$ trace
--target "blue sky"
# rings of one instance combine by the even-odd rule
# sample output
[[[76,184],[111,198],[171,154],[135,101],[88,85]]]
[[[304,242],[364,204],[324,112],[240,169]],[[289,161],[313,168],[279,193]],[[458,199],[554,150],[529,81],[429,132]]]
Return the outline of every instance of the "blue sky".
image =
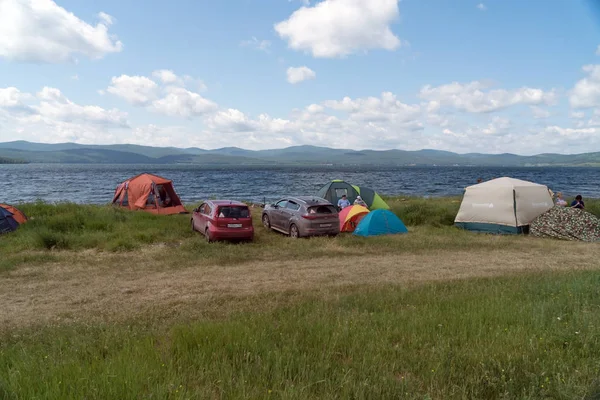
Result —
[[[100,2],[33,0],[0,0],[0,142],[19,139],[44,142],[127,143],[212,148],[231,146],[258,149],[307,144],[344,148],[408,149],[433,148],[459,152],[566,153],[600,151],[600,11],[592,1],[446,0],[292,0],[163,1],[127,2],[108,0]]]

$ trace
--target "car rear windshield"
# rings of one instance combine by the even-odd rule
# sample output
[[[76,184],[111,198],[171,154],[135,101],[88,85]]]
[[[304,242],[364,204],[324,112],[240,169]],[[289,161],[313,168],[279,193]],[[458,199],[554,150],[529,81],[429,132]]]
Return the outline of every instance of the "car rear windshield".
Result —
[[[330,205],[320,205],[322,206],[317,206],[309,207],[308,209],[308,213],[311,214],[334,214],[336,211],[334,207]]]
[[[249,209],[245,206],[221,206],[218,212],[218,216],[222,218],[249,218]]]

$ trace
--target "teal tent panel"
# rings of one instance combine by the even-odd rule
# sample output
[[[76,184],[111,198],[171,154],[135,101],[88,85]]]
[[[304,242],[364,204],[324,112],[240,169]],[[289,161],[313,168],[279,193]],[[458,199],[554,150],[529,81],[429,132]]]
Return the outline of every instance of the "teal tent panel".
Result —
[[[475,232],[497,234],[516,234],[523,233],[525,227],[517,227],[501,225],[497,224],[481,223],[473,223],[459,222],[454,224],[459,228]]]
[[[392,234],[398,234],[409,233],[403,222],[393,213],[388,210],[380,209],[371,212],[364,217],[355,229],[354,234],[358,236],[362,236],[367,237],[372,236]]]

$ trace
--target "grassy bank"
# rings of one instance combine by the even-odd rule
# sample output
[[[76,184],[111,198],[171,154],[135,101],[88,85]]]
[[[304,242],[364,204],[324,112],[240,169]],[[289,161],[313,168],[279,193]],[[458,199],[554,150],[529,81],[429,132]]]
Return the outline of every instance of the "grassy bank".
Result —
[[[6,255],[0,262],[0,270],[7,270],[22,264],[52,262],[65,258],[71,252],[93,249],[108,252],[128,252],[142,249],[146,246],[159,244],[177,248],[177,258],[196,258],[201,254],[204,260],[212,263],[229,264],[255,259],[265,259],[286,255],[293,258],[307,258],[329,254],[331,247],[339,246],[343,249],[362,248],[375,254],[381,251],[392,250],[395,238],[377,238],[368,242],[349,237],[342,237],[332,240],[321,238],[315,240],[293,243],[281,235],[266,232],[260,225],[260,208],[253,209],[254,224],[257,230],[255,242],[244,247],[242,252],[239,246],[224,243],[209,245],[202,243],[201,237],[190,230],[189,215],[157,216],[141,212],[131,212],[108,206],[79,205],[67,203],[53,205],[40,202],[20,205],[23,212],[33,218],[13,234],[4,236],[0,242],[0,252]],[[395,198],[390,201],[395,212],[402,218],[409,227],[424,229],[441,228],[435,240],[444,241],[452,224],[459,205],[458,199],[443,199],[423,200],[407,198]],[[422,247],[417,239],[412,244],[409,237],[407,247]],[[466,243],[455,239],[446,245],[462,246]],[[224,248],[234,248],[233,253]]]
[[[600,338],[597,334],[600,318],[599,275],[595,271],[564,274],[471,280],[409,288],[390,286],[350,288],[338,291],[327,299],[307,293],[289,305],[266,311],[258,309],[253,312],[169,326],[137,320],[128,324],[108,325],[72,325],[52,327],[5,336],[0,345],[0,397],[5,399],[36,398],[58,399],[69,398],[135,399],[144,398],[283,398],[287,399],[406,398],[466,399],[481,398],[592,398],[600,369]],[[257,305],[269,300],[260,298],[253,300]]]
[[[55,399],[74,398],[107,399],[280,398],[284,399],[377,398],[461,399],[484,398],[591,398],[599,394],[600,350],[599,245],[518,236],[478,235],[456,229],[451,225],[459,206],[458,198],[422,199],[396,197],[388,202],[409,228],[410,234],[366,239],[351,235],[295,241],[260,227],[260,209],[253,209],[256,231],[254,244],[205,243],[201,235],[191,232],[188,214],[165,217],[98,206],[26,204],[20,208],[33,219],[15,233],[0,237],[0,399]],[[589,210],[600,215],[600,201],[586,202]]]
[[[527,247],[531,244],[523,241],[521,237],[507,237],[496,240],[455,229],[452,225],[460,204],[460,198],[442,198],[424,199],[404,197],[387,198],[393,210],[405,223],[413,234],[405,236],[371,238],[367,240],[344,235],[334,239],[319,238],[294,242],[281,235],[265,231],[260,224],[260,208],[253,209],[254,224],[257,232],[254,243],[242,246],[225,243],[203,244],[202,237],[190,230],[189,215],[157,216],[141,212],[131,212],[108,206],[76,205],[67,203],[54,205],[43,203],[24,204],[19,207],[33,219],[13,234],[4,236],[0,242],[0,251],[4,256],[0,261],[0,271],[12,269],[20,265],[64,261],[83,250],[94,250],[104,252],[126,252],[137,251],[148,246],[161,245],[168,247],[169,259],[198,259],[209,264],[229,265],[250,260],[275,260],[281,257],[300,260],[329,255],[352,256],[359,254],[380,254],[427,251],[434,249],[464,249],[474,246],[487,246],[494,248],[505,246]],[[600,216],[600,201],[588,201],[588,209]]]

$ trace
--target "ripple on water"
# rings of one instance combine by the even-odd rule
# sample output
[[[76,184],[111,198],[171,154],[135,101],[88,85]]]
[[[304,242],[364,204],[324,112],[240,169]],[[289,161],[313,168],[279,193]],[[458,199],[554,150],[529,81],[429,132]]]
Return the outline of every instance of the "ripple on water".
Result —
[[[84,165],[62,164],[29,164],[25,165],[0,165],[0,202],[19,203],[41,199],[49,202],[66,201],[101,204],[110,202],[116,185],[126,179],[143,172],[147,172],[167,177],[173,180],[177,191],[184,202],[194,202],[214,197],[256,201],[271,201],[283,195],[298,195],[315,194],[321,186],[332,179],[343,179],[354,184],[368,186],[383,194],[394,195],[437,196],[460,195],[466,186],[476,183],[478,178],[489,179],[495,177],[508,176],[545,184],[555,191],[562,191],[569,198],[581,193],[584,197],[600,197],[600,185],[594,184],[600,181],[600,168],[550,168],[452,167],[390,167],[386,168],[368,167],[321,167],[267,168],[263,169],[211,168],[196,166],[166,165]]]

